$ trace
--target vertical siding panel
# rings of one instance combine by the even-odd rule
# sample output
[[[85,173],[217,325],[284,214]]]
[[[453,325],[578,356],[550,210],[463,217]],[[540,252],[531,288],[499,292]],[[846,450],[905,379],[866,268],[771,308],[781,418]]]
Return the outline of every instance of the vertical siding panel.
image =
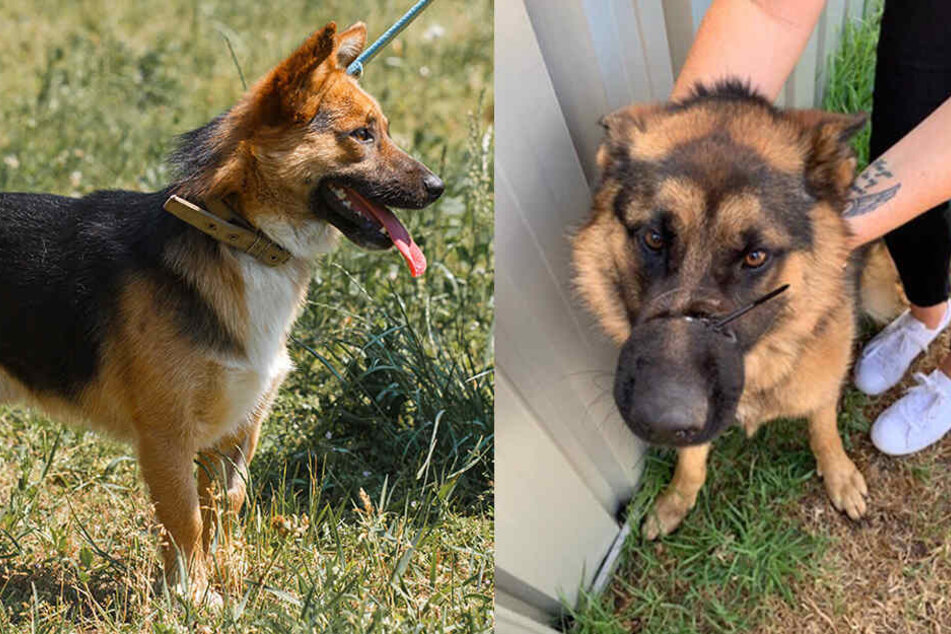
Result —
[[[693,39],[696,27],[693,22],[691,0],[662,0],[664,14],[666,35],[668,39],[673,75],[678,75],[685,62],[691,44]]]
[[[525,0],[525,5],[559,103],[588,183],[594,183],[597,173],[594,157],[602,132],[597,122],[601,116],[611,110],[602,80],[598,60],[580,0]]]
[[[650,82],[650,99],[654,101],[666,100],[673,88],[674,76],[667,33],[665,26],[665,17],[661,0],[626,0],[633,1],[636,16],[637,26],[644,48],[643,52]]]
[[[574,603],[579,588],[588,587],[618,532],[618,526],[612,516],[606,513],[542,426],[538,423],[513,389],[504,373],[496,376],[496,395],[504,415],[496,423],[496,481],[507,485],[498,487],[496,495],[496,565],[506,573],[504,585],[512,581],[511,571],[517,571],[518,587],[507,590],[516,596],[534,591],[549,597],[556,604],[560,597]]]
[[[649,83],[646,66],[641,53],[643,49],[633,13],[613,0],[581,0],[599,67],[599,78],[604,87],[607,110],[613,110],[627,104],[648,99]],[[621,32],[624,34],[622,46]]]
[[[818,49],[818,36],[819,26],[818,22],[810,37],[791,78],[793,83],[795,92],[794,97],[791,101],[791,105],[800,108],[810,108],[816,106],[816,75],[819,66]]]

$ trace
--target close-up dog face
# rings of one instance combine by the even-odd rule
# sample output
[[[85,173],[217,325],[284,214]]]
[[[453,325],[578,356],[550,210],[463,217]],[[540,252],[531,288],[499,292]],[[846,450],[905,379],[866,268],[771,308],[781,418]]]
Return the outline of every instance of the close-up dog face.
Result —
[[[396,245],[415,275],[425,270],[425,258],[388,206],[418,210],[434,202],[443,192],[444,183],[424,165],[401,150],[389,136],[389,123],[376,100],[362,89],[356,79],[345,71],[365,47],[366,29],[361,22],[338,34],[333,22],[312,35],[297,50],[249,90],[242,101],[215,121],[183,139],[183,149],[193,152],[194,143],[207,145],[207,165],[184,167],[194,175],[185,193],[226,197],[239,190],[244,192],[240,208],[245,217],[299,256],[306,257],[329,247],[334,235],[326,229],[329,224],[361,248],[386,249]],[[255,186],[253,195],[247,195],[249,183]]]
[[[577,288],[608,334],[622,345],[615,378],[615,401],[626,423],[641,439],[658,444],[685,445],[707,442],[732,423],[758,348],[776,344],[774,333],[793,339],[812,330],[811,309],[800,297],[822,295],[819,287],[840,288],[844,274],[846,229],[838,214],[855,168],[847,140],[864,122],[864,118],[811,111],[780,111],[741,86],[726,84],[709,91],[699,87],[693,97],[679,104],[627,107],[604,118],[606,136],[597,156],[602,173],[591,216],[573,241]],[[720,329],[710,323],[786,284],[789,290]],[[787,327],[793,315],[797,326]]]

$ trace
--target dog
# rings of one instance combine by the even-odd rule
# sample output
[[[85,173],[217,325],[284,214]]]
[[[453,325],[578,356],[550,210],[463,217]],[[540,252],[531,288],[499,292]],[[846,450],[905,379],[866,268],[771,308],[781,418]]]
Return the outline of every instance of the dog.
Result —
[[[810,444],[832,505],[855,521],[866,513],[868,489],[862,474],[844,451],[837,429],[836,406],[848,368],[859,308],[861,261],[848,247],[849,232],[842,214],[857,162],[848,142],[865,124],[865,114],[837,114],[815,110],[779,110],[739,80],[727,80],[711,86],[697,85],[690,96],[673,103],[629,106],[604,117],[605,136],[596,156],[600,174],[589,218],[573,235],[574,286],[603,329],[621,347],[614,379],[614,401],[627,426],[645,442],[678,448],[674,477],[646,517],[641,532],[649,541],[673,532],[693,506],[704,479],[712,439],[736,421],[751,437],[762,423],[781,417],[807,417]],[[868,270],[876,287],[862,290],[883,319],[896,311],[894,267],[879,247]]]
[[[248,470],[263,422],[290,365],[285,343],[306,295],[315,256],[334,247],[340,234],[367,250],[397,247],[415,276],[425,270],[425,257],[388,206],[420,210],[439,198],[445,185],[433,172],[394,145],[380,106],[345,70],[366,45],[366,27],[360,22],[339,33],[332,22],[315,33],[257,83],[233,107],[204,126],[181,136],[170,159],[179,174],[173,183],[159,192],[99,191],[82,198],[26,193],[0,193],[0,401],[25,402],[63,419],[82,422],[133,444],[164,536],[162,551],[167,581],[178,589],[188,582],[195,595],[207,589],[207,556],[214,531],[215,482],[222,486],[227,513],[234,516],[243,505]]]

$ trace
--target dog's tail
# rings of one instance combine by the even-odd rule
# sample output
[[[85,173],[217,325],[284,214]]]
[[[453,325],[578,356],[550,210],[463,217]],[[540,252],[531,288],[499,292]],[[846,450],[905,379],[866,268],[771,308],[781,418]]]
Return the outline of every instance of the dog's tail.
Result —
[[[890,322],[908,307],[908,301],[903,291],[896,267],[883,241],[877,241],[869,247],[860,280],[860,306],[862,311],[878,324],[882,325]]]

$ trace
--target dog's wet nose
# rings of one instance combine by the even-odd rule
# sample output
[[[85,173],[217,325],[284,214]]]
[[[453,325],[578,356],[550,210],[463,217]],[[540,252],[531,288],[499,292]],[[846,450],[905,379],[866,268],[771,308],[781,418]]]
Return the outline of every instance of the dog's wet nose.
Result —
[[[430,173],[422,180],[427,193],[433,202],[441,196],[445,189],[445,184],[439,177],[434,174]]]
[[[690,383],[667,382],[652,386],[650,392],[642,391],[633,398],[631,404],[631,414],[633,418],[650,431],[655,442],[672,445],[682,445],[688,443],[704,428],[708,411],[708,398],[702,386]]]

